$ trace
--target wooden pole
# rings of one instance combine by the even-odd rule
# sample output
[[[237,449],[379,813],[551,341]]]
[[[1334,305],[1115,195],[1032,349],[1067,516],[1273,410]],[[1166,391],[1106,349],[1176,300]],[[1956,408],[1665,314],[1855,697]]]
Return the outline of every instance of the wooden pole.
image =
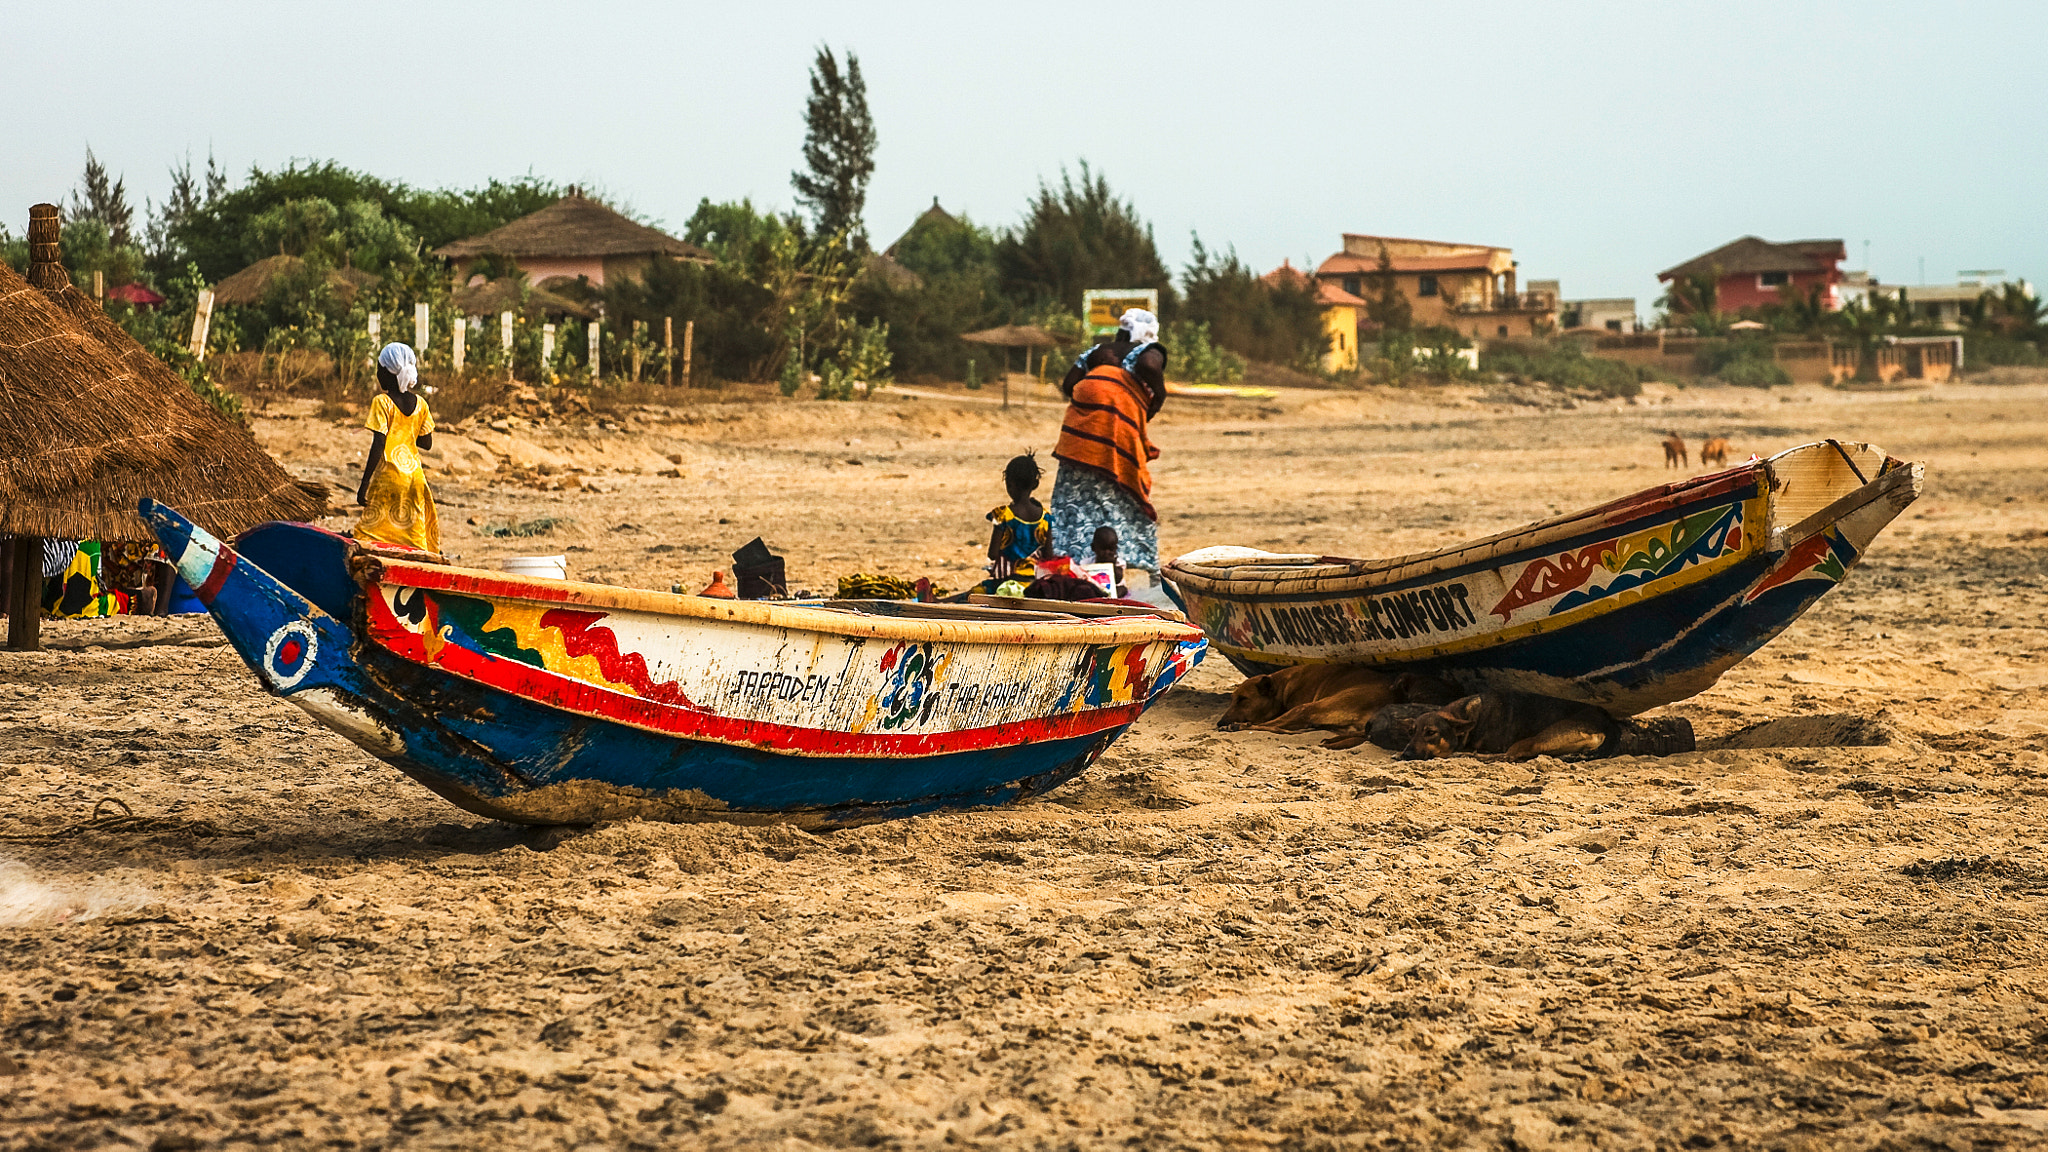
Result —
[[[466,346],[467,318],[457,316],[451,331],[451,359],[453,371],[458,375],[463,371],[466,357]]]
[[[40,641],[42,569],[42,540],[36,537],[20,536],[9,541],[10,559],[7,584],[9,616],[8,647],[16,651],[38,651]]]
[[[93,295],[96,302],[104,303],[105,297],[105,279],[103,270],[95,269],[93,275]]]
[[[429,305],[423,302],[415,304],[414,317],[414,351],[423,359],[428,350],[430,333],[429,318]]]
[[[203,288],[198,291],[189,350],[194,359],[204,361],[210,326],[210,315],[213,303],[213,290]],[[373,345],[375,337],[375,321],[372,313],[371,334]]]
[[[674,342],[673,321],[672,316],[664,316],[664,359],[667,385],[673,387],[675,383]]]
[[[686,320],[683,349],[683,385],[686,389],[692,386],[692,362],[694,327],[694,319]]]
[[[642,367],[642,347],[645,328],[645,321],[635,320],[632,325],[631,358],[631,381],[636,384],[640,382]]]
[[[593,384],[598,382],[601,374],[600,363],[600,320],[592,319],[586,328],[587,336],[587,359],[590,378]]]

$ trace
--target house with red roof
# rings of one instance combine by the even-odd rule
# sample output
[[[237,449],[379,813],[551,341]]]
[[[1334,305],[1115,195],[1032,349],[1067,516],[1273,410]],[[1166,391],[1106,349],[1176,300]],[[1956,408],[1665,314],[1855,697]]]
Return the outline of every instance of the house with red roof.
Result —
[[[1343,234],[1343,249],[1322,262],[1315,274],[1318,281],[1363,301],[1380,293],[1382,275],[1390,276],[1395,287],[1407,298],[1415,325],[1447,327],[1478,340],[1540,336],[1556,330],[1558,297],[1554,290],[1517,291],[1517,263],[1507,247],[1361,234]]]
[[[1659,273],[1658,280],[1667,283],[1711,275],[1717,289],[1713,309],[1728,313],[1782,302],[1781,290],[1789,288],[1803,299],[1820,288],[1824,307],[1832,311],[1841,309],[1844,274],[1838,267],[1847,254],[1841,239],[1818,239],[1772,242],[1753,236],[1746,236]],[[1691,292],[1676,293],[1671,311],[1682,314],[1694,305]]]

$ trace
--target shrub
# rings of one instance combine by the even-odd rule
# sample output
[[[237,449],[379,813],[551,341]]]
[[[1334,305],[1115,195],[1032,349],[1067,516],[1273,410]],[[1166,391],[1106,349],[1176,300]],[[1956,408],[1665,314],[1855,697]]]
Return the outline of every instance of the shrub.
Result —
[[[1609,396],[1632,397],[1640,394],[1642,382],[1656,377],[1650,370],[1608,358],[1587,356],[1579,342],[1567,340],[1543,345],[1498,345],[1482,352],[1481,369],[1503,374],[1520,383],[1542,383],[1561,390],[1591,392]]]
[[[1168,376],[1199,384],[1227,384],[1243,380],[1246,363],[1242,357],[1215,344],[1211,339],[1209,323],[1177,322],[1166,326],[1161,339],[1168,352]]]
[[[1743,358],[1729,361],[1715,375],[1726,384],[1743,387],[1765,388],[1788,385],[1793,382],[1786,370],[1773,361],[1754,358]]]
[[[1996,335],[1973,335],[1966,341],[1967,363],[1974,367],[2036,367],[2048,362],[2048,357],[2044,357],[2038,343],[2028,340]]]

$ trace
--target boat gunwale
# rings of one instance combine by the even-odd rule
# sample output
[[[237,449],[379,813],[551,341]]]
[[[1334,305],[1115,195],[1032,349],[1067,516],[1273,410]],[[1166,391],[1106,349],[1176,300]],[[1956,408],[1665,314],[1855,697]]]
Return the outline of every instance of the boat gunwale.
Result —
[[[847,609],[710,598],[503,573],[479,569],[404,561],[361,553],[356,577],[363,584],[388,584],[481,597],[650,614],[674,619],[762,626],[862,639],[1014,645],[1114,645],[1197,640],[1204,635],[1198,627],[1153,616],[1052,619],[1041,618],[1013,621],[982,619],[949,620],[864,614]]]
[[[1261,566],[1240,561],[1228,566],[1184,565],[1179,557],[1165,564],[1162,577],[1202,594],[1224,599],[1299,598],[1370,591],[1396,592],[1411,584],[1431,583],[1561,550],[1568,550],[1630,533],[1645,521],[1663,520],[1688,499],[1706,500],[1737,492],[1750,477],[1760,481],[1748,496],[1774,497],[1777,484],[1765,483],[1775,462],[1800,452],[1849,446],[1876,451],[1883,457],[1879,476],[1846,492],[1830,505],[1849,500],[1907,463],[1867,443],[1828,438],[1799,445],[1717,472],[1636,491],[1598,505],[1516,527],[1475,541],[1384,560],[1353,560],[1322,556],[1317,562]],[[1583,522],[1624,508],[1639,512],[1627,520],[1596,525]],[[1745,542],[1745,550],[1769,545],[1768,538]],[[1568,534],[1555,531],[1569,526],[1578,530]]]

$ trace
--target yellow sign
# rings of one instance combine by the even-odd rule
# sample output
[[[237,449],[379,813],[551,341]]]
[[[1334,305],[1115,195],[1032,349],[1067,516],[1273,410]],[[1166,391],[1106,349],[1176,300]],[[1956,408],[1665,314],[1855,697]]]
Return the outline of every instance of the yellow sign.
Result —
[[[1158,289],[1100,289],[1084,291],[1083,312],[1088,333],[1092,338],[1108,335],[1117,331],[1119,318],[1127,309],[1140,308],[1158,314]]]

